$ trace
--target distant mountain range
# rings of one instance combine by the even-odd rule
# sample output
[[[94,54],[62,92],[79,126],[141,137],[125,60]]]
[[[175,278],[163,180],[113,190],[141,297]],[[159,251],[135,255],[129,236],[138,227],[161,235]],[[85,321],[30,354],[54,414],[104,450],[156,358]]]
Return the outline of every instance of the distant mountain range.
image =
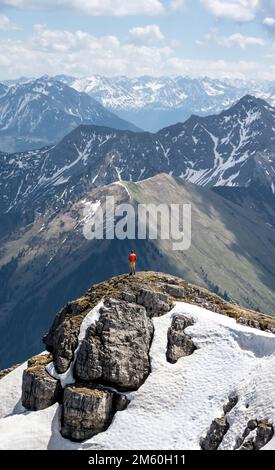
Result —
[[[218,113],[232,105],[244,95],[249,94],[264,99],[271,105],[275,105],[275,83],[268,81],[223,80],[206,78],[192,78],[180,76],[176,77],[156,77],[148,76],[133,78],[123,76],[115,77],[106,77],[98,75],[76,79],[68,76],[60,75],[55,78],[64,82],[79,91],[84,91],[97,100],[104,106],[124,119],[129,120],[142,129],[155,132],[162,128],[188,119],[192,114],[203,115]]]
[[[49,208],[57,210],[95,186],[108,184],[118,180],[139,181],[163,172],[206,187],[231,187],[258,188],[269,206],[275,202],[275,110],[263,100],[250,96],[246,96],[228,110],[216,115],[205,117],[193,116],[183,123],[168,127],[155,134],[119,130],[103,127],[82,125],[75,129],[58,144],[52,147],[18,154],[1,154],[0,195],[0,211],[6,222],[1,226],[7,228],[13,220],[17,222],[25,217],[26,223],[35,216],[35,211],[43,212]],[[274,220],[267,212],[265,221],[274,225]]]
[[[265,100],[271,105],[275,105],[275,83],[270,81],[250,81],[231,79],[192,78],[183,76],[173,77],[157,77],[147,76],[132,78],[123,76],[109,77],[94,75],[90,77],[78,78],[65,75],[59,75],[54,77],[44,76],[43,80],[62,82],[80,92],[85,92],[109,110],[122,118],[135,124],[138,128],[148,131],[155,132],[164,127],[187,120],[192,114],[204,116],[209,114],[218,113],[231,106],[243,96],[249,94]],[[22,85],[28,82],[35,82],[35,79],[29,79],[24,76],[16,80],[8,80],[3,82],[3,86]]]
[[[139,130],[133,125],[125,121],[106,109],[89,95],[75,90],[64,83],[53,80],[48,77],[26,81],[20,80],[15,84],[0,84],[0,150],[11,152],[40,148],[44,146],[56,143],[72,130],[81,124],[87,124],[104,125],[119,129]]]

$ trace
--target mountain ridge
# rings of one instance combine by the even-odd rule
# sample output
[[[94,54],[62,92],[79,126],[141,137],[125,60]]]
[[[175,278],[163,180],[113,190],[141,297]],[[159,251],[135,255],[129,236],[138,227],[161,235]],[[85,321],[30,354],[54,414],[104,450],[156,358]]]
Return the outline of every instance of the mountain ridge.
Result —
[[[23,151],[56,143],[63,137],[82,122],[98,124],[106,123],[115,128],[138,130],[136,126],[123,120],[106,109],[90,96],[82,92],[78,92],[64,83],[52,80],[48,77],[42,77],[39,79],[31,80],[6,87],[3,85],[4,89],[0,88],[0,126],[1,150]]]
[[[274,87],[273,82],[263,82],[237,80],[213,79],[208,77],[194,78],[181,76],[173,77],[153,77],[147,76],[130,78],[126,77],[107,77],[96,75],[89,78],[57,77],[78,90],[85,91],[98,100],[108,108],[126,119],[134,122],[139,127],[152,131],[157,131],[178,121],[185,121],[191,114],[207,115],[213,113],[219,113],[224,109],[229,107],[247,93],[263,98],[274,105]]]

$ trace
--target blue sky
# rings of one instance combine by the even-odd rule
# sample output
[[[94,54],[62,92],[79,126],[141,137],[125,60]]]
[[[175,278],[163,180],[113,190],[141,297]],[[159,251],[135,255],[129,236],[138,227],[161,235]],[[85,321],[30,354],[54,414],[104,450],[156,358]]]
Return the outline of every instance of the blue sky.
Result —
[[[23,75],[28,76],[50,75],[63,73],[78,76],[90,76],[95,74],[112,75],[187,75],[196,76],[207,75],[212,77],[261,78],[272,79],[275,75],[275,0],[80,0],[0,0],[0,79],[16,78]]]

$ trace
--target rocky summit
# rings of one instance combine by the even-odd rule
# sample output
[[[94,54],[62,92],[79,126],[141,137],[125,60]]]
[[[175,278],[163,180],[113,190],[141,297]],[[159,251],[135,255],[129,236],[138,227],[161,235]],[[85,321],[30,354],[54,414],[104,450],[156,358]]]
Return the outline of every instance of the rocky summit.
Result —
[[[62,437],[73,442],[80,442],[91,439],[98,434],[106,433],[112,422],[115,415],[131,406],[132,394],[147,385],[150,374],[154,374],[154,358],[152,342],[157,341],[155,335],[155,321],[170,316],[170,322],[164,338],[165,349],[162,361],[175,366],[187,356],[191,357],[200,350],[200,346],[190,332],[190,328],[196,327],[196,320],[188,314],[177,313],[178,305],[192,305],[202,311],[207,310],[218,316],[231,317],[241,324],[240,328],[252,327],[272,336],[271,332],[275,330],[275,319],[228,303],[216,295],[187,283],[178,277],[152,272],[142,272],[132,277],[123,275],[93,286],[85,296],[66,305],[56,316],[52,325],[44,340],[48,352],[31,358],[23,371],[21,401],[24,408],[37,413],[51,408],[57,404],[60,408],[60,421],[59,430]],[[230,428],[228,416],[239,402],[238,393],[231,394],[223,405],[223,415],[214,418],[200,439],[200,448],[207,450],[218,449],[222,444]],[[253,425],[249,422],[234,444],[236,449],[260,449],[270,441],[273,435],[273,425],[266,416],[264,420],[259,415]],[[205,332],[206,337],[204,341],[211,341]]]

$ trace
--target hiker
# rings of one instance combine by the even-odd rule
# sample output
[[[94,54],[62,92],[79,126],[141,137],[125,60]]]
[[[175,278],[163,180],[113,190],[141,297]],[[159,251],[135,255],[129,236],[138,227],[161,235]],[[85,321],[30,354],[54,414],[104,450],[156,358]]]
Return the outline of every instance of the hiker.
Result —
[[[137,255],[135,253],[132,249],[128,257],[129,262],[130,266],[130,276],[136,274],[135,268],[135,264],[137,259]]]

